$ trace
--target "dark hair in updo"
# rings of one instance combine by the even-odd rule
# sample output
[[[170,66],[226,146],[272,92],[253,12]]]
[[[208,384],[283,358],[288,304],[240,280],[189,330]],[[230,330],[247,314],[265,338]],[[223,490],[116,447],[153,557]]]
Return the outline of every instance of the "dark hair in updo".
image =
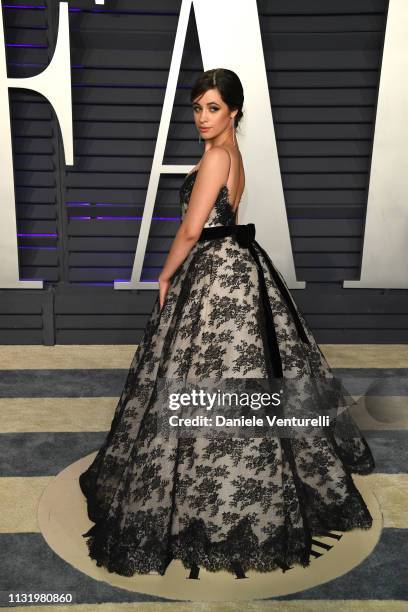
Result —
[[[237,127],[240,120],[243,115],[242,108],[244,100],[244,96],[242,84],[237,74],[229,69],[219,68],[204,71],[201,76],[197,79],[192,88],[191,93],[191,103],[199,96],[203,94],[207,91],[216,87],[219,91],[222,99],[228,106],[232,110],[239,109],[234,119],[235,128]]]

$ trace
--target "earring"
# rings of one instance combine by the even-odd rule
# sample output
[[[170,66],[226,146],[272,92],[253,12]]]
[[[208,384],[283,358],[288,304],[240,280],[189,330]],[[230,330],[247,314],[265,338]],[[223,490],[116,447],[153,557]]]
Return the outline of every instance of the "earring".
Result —
[[[234,119],[232,116],[231,126],[233,138],[233,142],[234,146],[236,144],[235,141],[235,132]]]
[[[199,134],[199,136],[198,141],[200,145],[201,143],[201,134]]]

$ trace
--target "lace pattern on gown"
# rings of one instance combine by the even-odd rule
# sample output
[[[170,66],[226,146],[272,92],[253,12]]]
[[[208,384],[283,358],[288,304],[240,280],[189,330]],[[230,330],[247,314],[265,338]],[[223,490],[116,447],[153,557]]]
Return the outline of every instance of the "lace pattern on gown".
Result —
[[[135,353],[106,439],[89,468],[80,477],[80,486],[87,500],[88,516],[96,524],[85,534],[90,556],[110,571],[126,576],[155,570],[163,575],[172,559],[181,559],[186,569],[198,565],[210,571],[226,570],[233,573],[232,563],[237,560],[245,571],[252,569],[263,572],[298,564],[309,565],[312,536],[331,530],[345,531],[372,526],[372,518],[352,478],[351,473],[368,474],[374,469],[374,460],[366,441],[348,414],[344,416],[353,435],[297,438],[283,444],[280,438],[165,438],[155,435],[155,418],[163,409],[157,400],[156,380],[160,377],[176,378],[190,375],[196,378],[263,377],[267,375],[263,312],[260,303],[257,268],[249,252],[240,248],[233,236],[195,244],[174,275],[162,311],[157,297],[142,339]],[[306,321],[299,311],[299,316],[309,343],[301,341],[289,309],[260,253],[285,377],[300,379],[312,376],[330,376],[331,370]],[[235,215],[228,200],[228,190],[225,185],[220,191],[205,226],[235,224]],[[186,177],[180,189],[181,216],[185,215],[197,171]],[[347,406],[355,403],[349,395],[341,399]]]

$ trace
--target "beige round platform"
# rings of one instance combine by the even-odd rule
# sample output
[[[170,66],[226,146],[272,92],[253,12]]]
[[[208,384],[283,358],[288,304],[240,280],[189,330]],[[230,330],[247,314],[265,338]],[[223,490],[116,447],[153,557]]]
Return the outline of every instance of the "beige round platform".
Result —
[[[372,551],[378,541],[382,527],[382,517],[377,499],[369,489],[361,476],[353,476],[354,480],[364,498],[374,520],[372,528],[368,530],[358,529],[346,533],[334,532],[342,536],[340,540],[329,538],[314,538],[333,547],[329,550],[314,545],[313,549],[324,554],[312,560],[309,567],[296,566],[284,573],[280,570],[264,573],[248,571],[245,579],[237,579],[233,574],[226,572],[213,573],[200,568],[199,579],[188,579],[190,571],[178,560],[173,560],[164,576],[135,574],[131,577],[121,576],[98,566],[88,555],[86,540],[81,535],[93,525],[87,517],[85,499],[79,487],[78,477],[92,462],[97,453],[92,453],[62,470],[45,490],[40,500],[38,512],[39,527],[49,546],[68,563],[93,578],[127,590],[173,599],[191,601],[212,601],[255,600],[298,592],[331,580],[349,571],[363,561]]]

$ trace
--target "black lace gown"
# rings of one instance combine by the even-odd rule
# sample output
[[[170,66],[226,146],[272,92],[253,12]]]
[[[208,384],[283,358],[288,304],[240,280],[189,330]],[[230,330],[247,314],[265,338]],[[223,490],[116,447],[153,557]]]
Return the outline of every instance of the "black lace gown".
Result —
[[[306,322],[296,306],[282,277],[258,243],[242,233],[197,242],[174,275],[162,311],[157,297],[143,337],[135,353],[106,439],[89,468],[79,476],[80,487],[87,500],[88,517],[96,524],[85,534],[91,558],[111,572],[127,576],[157,570],[162,576],[172,559],[180,559],[186,568],[203,567],[210,571],[236,572],[236,562],[242,570],[269,571],[297,564],[307,566],[310,562],[312,536],[332,530],[343,531],[371,526],[372,518],[351,477],[351,473],[368,474],[374,469],[374,461],[366,441],[347,412],[345,418],[354,435],[299,436],[286,439],[279,437],[166,437],[155,434],[155,417],[165,409],[157,399],[155,382],[160,378],[178,379],[188,375],[196,379],[263,378],[280,369],[282,378],[300,381],[333,375]],[[236,220],[228,198],[228,188],[223,185],[204,228],[233,226]],[[185,179],[180,189],[181,215],[185,214],[197,174],[194,170]],[[350,397],[340,396],[338,405],[354,403]]]

